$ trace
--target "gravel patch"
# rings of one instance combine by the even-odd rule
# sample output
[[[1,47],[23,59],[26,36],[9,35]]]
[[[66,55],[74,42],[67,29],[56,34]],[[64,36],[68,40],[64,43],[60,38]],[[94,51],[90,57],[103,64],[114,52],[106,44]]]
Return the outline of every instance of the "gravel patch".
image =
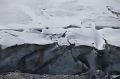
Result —
[[[120,76],[118,75],[105,75],[103,78],[101,75],[101,77],[94,74],[95,75],[85,75],[87,74],[79,75],[46,75],[32,74],[23,73],[15,72],[11,72],[7,73],[1,73],[0,75],[0,79],[120,79]]]

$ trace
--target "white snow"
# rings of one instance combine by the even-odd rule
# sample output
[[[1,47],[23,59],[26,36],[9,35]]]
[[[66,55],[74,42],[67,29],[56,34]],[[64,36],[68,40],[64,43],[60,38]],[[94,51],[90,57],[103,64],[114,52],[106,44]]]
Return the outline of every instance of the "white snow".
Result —
[[[110,6],[114,9],[112,10],[116,9],[119,10],[120,8],[120,3],[117,2],[119,1],[111,0],[73,0],[10,0],[12,1],[6,0],[0,0],[0,29],[5,28],[36,28],[47,27],[45,26],[52,28],[60,27],[64,27],[71,24],[75,24],[80,25],[81,21],[88,20],[92,21],[98,26],[119,26],[120,24],[120,18],[110,12],[106,7],[106,6]]]
[[[53,43],[53,41],[44,39],[44,38],[42,34],[33,33],[27,32],[29,31],[25,32],[21,32],[6,30],[2,31],[2,33],[0,34],[2,37],[0,40],[1,45],[2,43],[2,48],[6,48],[14,45],[25,44],[39,44],[43,45],[44,44],[48,44]]]
[[[102,40],[102,36],[96,29],[90,28],[72,28],[68,29],[43,29],[43,33],[42,31],[41,33],[35,30],[26,30],[22,32],[16,31],[6,30],[2,30],[1,32],[1,36],[3,36],[0,40],[0,41],[3,46],[3,48],[4,48],[14,45],[19,44],[23,44],[27,43],[32,44],[49,44],[54,42],[58,42],[60,46],[61,45],[69,45],[68,41],[73,44],[74,42],[76,45],[76,46],[80,45],[84,45],[93,46],[92,43],[94,43],[94,47],[99,48],[97,49],[102,49],[104,42],[103,38]],[[64,37],[60,37],[65,33],[66,31],[66,36]]]
[[[4,48],[12,46],[18,44],[23,44],[27,43],[32,44],[49,44],[57,41],[60,44],[65,45],[69,45],[67,41],[68,39],[71,43],[75,43],[77,45],[87,45],[92,46],[92,43],[94,43],[94,46],[99,49],[102,49],[103,43],[104,45],[104,40],[101,38],[106,38],[109,43],[113,45],[120,46],[120,42],[119,41],[120,39],[119,35],[120,31],[119,29],[107,29],[97,30],[96,31],[95,26],[111,26],[120,27],[120,17],[110,12],[106,6],[110,6],[112,10],[118,12],[120,9],[120,1],[118,0],[0,0],[0,44],[2,44],[2,48]],[[78,28],[74,29],[72,28],[68,29],[64,29],[62,28],[70,25],[75,25],[80,27],[82,28]],[[66,35],[65,37],[61,37],[61,35],[65,33],[66,31]],[[37,29],[42,29],[42,32],[37,31]],[[22,30],[23,28],[23,31],[14,31],[17,30]],[[47,27],[50,29],[45,29]]]
[[[116,29],[116,30],[109,28],[105,29],[100,30],[100,31],[103,35],[106,40],[107,38],[108,43],[112,45],[119,46],[120,46],[120,29]]]

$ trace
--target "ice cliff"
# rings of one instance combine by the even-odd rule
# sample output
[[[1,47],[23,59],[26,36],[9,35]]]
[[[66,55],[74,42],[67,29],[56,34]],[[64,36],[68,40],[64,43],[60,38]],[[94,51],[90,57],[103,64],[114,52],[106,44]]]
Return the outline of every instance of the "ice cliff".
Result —
[[[101,70],[108,74],[120,74],[120,69],[119,71],[120,65],[120,36],[119,38],[120,32],[120,0],[93,0],[89,1],[85,0],[36,0],[10,0],[12,1],[6,0],[0,0],[0,72],[5,72],[14,71],[18,70],[22,72],[38,74],[77,74],[90,72],[91,73],[97,70]]]

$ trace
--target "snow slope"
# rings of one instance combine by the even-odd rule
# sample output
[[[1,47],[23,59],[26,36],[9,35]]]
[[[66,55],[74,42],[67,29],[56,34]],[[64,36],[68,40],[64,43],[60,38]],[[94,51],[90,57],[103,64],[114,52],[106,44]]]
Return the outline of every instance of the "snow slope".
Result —
[[[72,43],[74,43],[77,45],[86,45],[93,46],[92,43],[94,43],[94,46],[99,49],[102,49],[104,42],[105,41],[101,38],[106,38],[110,44],[120,46],[119,41],[120,37],[119,36],[119,30],[106,29],[98,30],[95,29],[95,26],[112,26],[119,27],[120,25],[120,17],[119,15],[117,16],[110,11],[108,10],[107,6],[112,7],[111,10],[119,12],[120,10],[120,1],[118,0],[68,0],[0,0],[0,45],[1,43],[3,48],[4,48],[18,44],[30,43],[33,44],[47,44],[52,43],[57,41],[58,43],[64,45],[69,45],[68,40]],[[82,28],[72,29],[64,29],[62,28],[70,25],[75,25],[80,27]],[[66,31],[66,35],[65,37],[61,37],[61,35],[65,33]],[[42,28],[42,33],[37,30],[41,30]],[[45,29],[46,27],[50,29]]]
[[[120,10],[120,4],[118,0],[114,1],[116,0],[79,0],[42,0],[0,0],[0,29],[7,28],[11,29],[12,28],[41,28],[48,27],[52,28],[59,27],[64,27],[71,24],[79,25],[82,23],[80,22],[88,21],[92,21],[98,26],[119,26],[120,24],[120,18],[110,12],[106,7],[106,6],[110,6],[114,9]]]

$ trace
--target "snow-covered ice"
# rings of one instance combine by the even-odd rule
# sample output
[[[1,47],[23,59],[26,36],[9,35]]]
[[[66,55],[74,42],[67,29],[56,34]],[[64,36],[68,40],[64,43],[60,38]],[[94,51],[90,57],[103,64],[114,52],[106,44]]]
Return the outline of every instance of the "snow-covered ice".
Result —
[[[108,6],[112,7],[112,10],[120,10],[120,4],[118,0],[89,0],[91,1],[85,0],[47,0],[10,0],[12,1],[6,0],[0,0],[0,29],[5,28],[36,28],[51,27],[49,28],[64,27],[73,24],[80,25],[82,21],[83,22],[87,20],[93,21],[97,26],[119,26],[120,24],[120,18],[110,12],[106,6]]]
[[[75,43],[77,45],[87,45],[92,46],[92,43],[94,43],[94,46],[99,49],[102,49],[104,42],[103,38],[105,38],[109,43],[113,45],[120,46],[120,41],[119,43],[120,38],[119,36],[120,30],[118,29],[108,29],[96,30],[95,27],[98,26],[109,26],[120,27],[120,15],[116,16],[115,14],[108,10],[108,9],[107,5],[112,11],[119,12],[120,8],[120,1],[118,0],[68,0],[0,0],[0,45],[1,43],[3,48],[4,48],[18,44],[30,43],[31,44],[49,44],[57,41],[61,44],[65,45],[69,44],[67,42],[68,39],[71,43]],[[62,28],[70,25],[75,25],[81,27],[79,28],[74,28],[76,29],[71,28],[67,29]],[[61,37],[61,35],[65,33],[66,31],[66,35],[65,37]],[[42,32],[39,31],[39,29],[42,29]],[[47,27],[48,29],[45,28]]]

